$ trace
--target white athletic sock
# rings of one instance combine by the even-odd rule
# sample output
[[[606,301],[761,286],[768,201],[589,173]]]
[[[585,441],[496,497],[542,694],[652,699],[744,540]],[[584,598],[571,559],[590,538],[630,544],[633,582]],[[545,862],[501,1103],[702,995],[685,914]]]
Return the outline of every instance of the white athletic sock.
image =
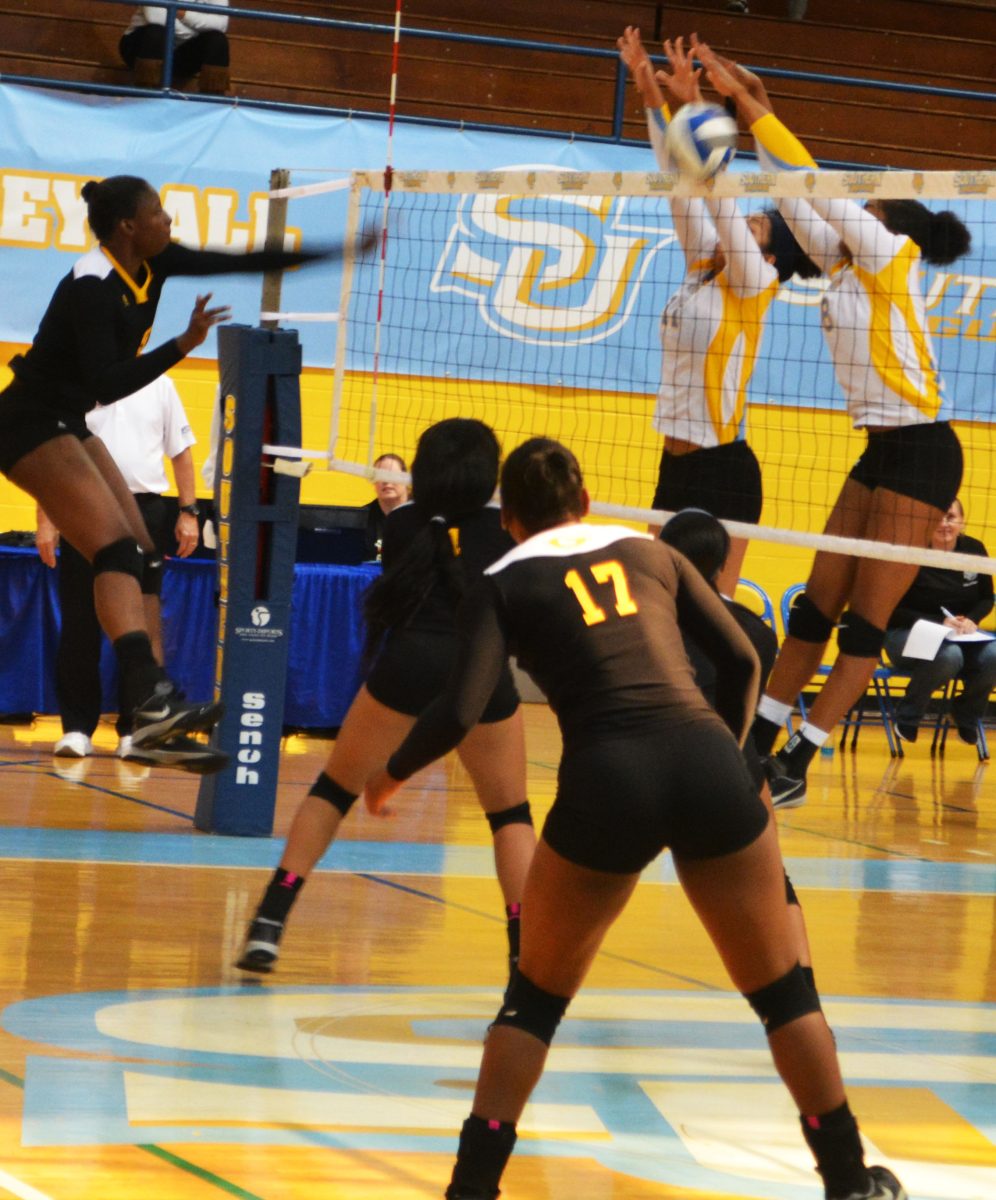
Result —
[[[802,737],[816,746],[821,747],[827,740],[829,736],[829,731],[825,731],[817,727],[806,721],[801,726],[799,731]]]
[[[781,702],[764,693],[759,702],[757,708],[757,715],[779,726],[784,725],[793,711],[792,705]]]

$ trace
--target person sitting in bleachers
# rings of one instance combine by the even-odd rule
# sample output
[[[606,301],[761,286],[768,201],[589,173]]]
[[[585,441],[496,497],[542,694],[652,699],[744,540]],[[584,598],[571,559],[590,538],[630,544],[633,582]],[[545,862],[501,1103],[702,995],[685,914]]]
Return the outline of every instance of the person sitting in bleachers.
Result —
[[[229,44],[227,36],[228,17],[220,14],[176,9],[175,38],[172,60],[174,78],[187,78],[198,75],[200,93],[223,95],[229,91]],[[138,8],[119,44],[119,51],[123,60],[134,71],[135,86],[155,88],[161,85],[166,33],[166,9],[160,6],[145,5]],[[215,4],[227,6],[229,0],[211,0]]]

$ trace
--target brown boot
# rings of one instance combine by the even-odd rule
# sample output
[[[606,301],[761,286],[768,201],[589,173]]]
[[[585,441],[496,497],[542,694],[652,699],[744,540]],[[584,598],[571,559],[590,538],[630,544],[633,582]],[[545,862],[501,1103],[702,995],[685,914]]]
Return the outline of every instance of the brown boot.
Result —
[[[162,85],[163,59],[152,59],[136,58],[134,65],[134,83],[136,87],[145,88],[160,88]]]
[[[230,76],[228,67],[210,65],[204,65],[199,74],[199,89],[202,94],[221,95],[228,94],[230,86]]]

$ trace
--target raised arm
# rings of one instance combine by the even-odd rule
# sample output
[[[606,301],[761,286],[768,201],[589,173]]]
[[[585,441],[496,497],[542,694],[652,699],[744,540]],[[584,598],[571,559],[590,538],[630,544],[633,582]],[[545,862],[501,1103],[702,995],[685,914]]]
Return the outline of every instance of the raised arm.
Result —
[[[720,244],[724,250],[726,259],[725,274],[734,293],[742,297],[757,295],[777,280],[777,272],[774,266],[766,260],[746,221],[732,197],[709,198],[705,203],[713,219]]]
[[[694,39],[693,48],[702,63],[711,84],[720,95],[733,101],[739,117],[750,128],[760,164],[765,170],[774,172],[817,168],[815,162],[805,147],[777,117],[762,82],[756,75],[732,60],[718,55],[707,44]],[[780,198],[775,202],[803,250],[826,273],[844,257],[839,233],[804,199]]]
[[[654,72],[650,59],[642,45],[639,30],[628,26],[617,44],[622,58],[632,74],[645,106],[649,140],[659,167],[663,171],[672,173],[676,168],[667,151],[665,136],[672,109],[702,100],[698,82],[700,71],[692,67],[692,60],[685,52],[683,38],[665,41],[664,48],[672,72]],[[699,267],[713,255],[718,238],[705,204],[700,198],[671,198],[670,205],[676,234],[685,254],[688,269]],[[662,85],[667,89],[669,101],[665,101]]]

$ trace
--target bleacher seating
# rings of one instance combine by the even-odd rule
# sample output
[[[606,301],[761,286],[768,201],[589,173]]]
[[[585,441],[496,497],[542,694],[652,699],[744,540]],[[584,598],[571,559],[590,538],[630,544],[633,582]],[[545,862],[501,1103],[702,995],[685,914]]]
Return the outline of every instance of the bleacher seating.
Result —
[[[990,92],[996,41],[992,7],[974,0],[811,0],[805,22],[785,19],[785,0],[751,0],[750,16],[726,13],[724,2],[651,4],[608,0],[507,0],[495,9],[454,0],[405,0],[404,24],[408,27],[610,49],[625,22],[640,22],[647,38],[694,31],[753,67],[913,84],[913,92],[896,92],[796,78],[767,80],[776,107],[819,159],[923,169],[996,167],[996,107],[988,100],[922,94],[921,84],[978,92]],[[611,136],[616,72],[614,59],[427,39],[404,34],[397,105],[401,114]],[[310,0],[242,0],[238,6],[304,16],[379,23],[383,30],[338,29],[249,18],[232,18],[233,90],[240,97],[368,112],[387,111],[394,0],[363,4]],[[0,17],[6,34],[0,49],[0,73],[128,86],[131,77],[118,59],[117,44],[130,9],[92,0],[0,0]],[[643,123],[633,89],[628,94],[624,136],[643,139]]]

